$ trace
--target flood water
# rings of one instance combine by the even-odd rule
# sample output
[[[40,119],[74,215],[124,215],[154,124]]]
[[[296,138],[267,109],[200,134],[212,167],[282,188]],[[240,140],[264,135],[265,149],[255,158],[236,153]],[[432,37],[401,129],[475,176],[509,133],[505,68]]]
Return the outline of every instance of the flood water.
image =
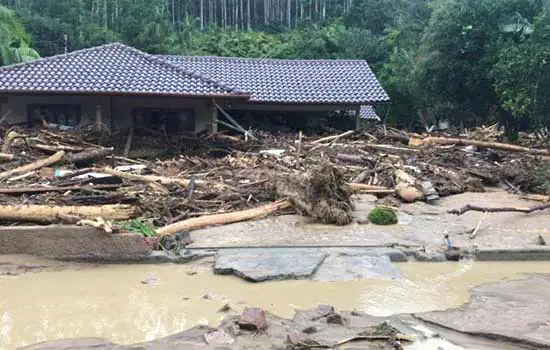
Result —
[[[468,300],[468,292],[473,286],[504,279],[520,277],[522,273],[550,273],[550,262],[474,262],[456,263],[412,263],[396,264],[402,273],[402,278],[397,280],[370,279],[347,282],[335,282],[289,281],[252,284],[230,276],[214,276],[208,267],[185,265],[115,265],[61,271],[47,271],[16,276],[0,276],[0,349],[11,349],[43,341],[63,338],[102,337],[120,344],[130,344],[154,339],[176,333],[199,324],[216,325],[224,315],[217,312],[227,302],[237,311],[245,306],[258,306],[285,317],[292,317],[295,309],[306,309],[321,304],[330,304],[341,310],[359,310],[381,316],[397,313],[421,312],[459,307]]]

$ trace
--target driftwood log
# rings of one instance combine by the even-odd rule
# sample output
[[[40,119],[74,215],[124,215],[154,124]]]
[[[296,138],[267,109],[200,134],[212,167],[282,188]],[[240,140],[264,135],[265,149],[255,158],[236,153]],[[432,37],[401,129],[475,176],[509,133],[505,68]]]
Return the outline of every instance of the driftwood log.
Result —
[[[84,186],[69,186],[57,187],[53,186],[49,187],[40,187],[36,186],[34,187],[0,188],[0,194],[14,195],[29,194],[37,193],[58,192],[72,191],[83,190],[95,190],[116,189],[122,186],[119,184],[104,184],[106,185]]]
[[[37,205],[25,205],[21,206],[11,205],[0,205],[0,221],[15,221],[45,223],[53,223],[61,221],[60,217],[67,216],[75,216],[88,219],[95,219],[99,217],[105,220],[127,220],[133,218],[136,214],[136,207],[129,205],[115,205],[93,206],[59,206]]]
[[[246,210],[220,214],[216,214],[183,220],[163,227],[157,230],[157,232],[160,236],[171,235],[186,230],[197,229],[213,225],[221,225],[244,221],[250,220],[267,216],[292,207],[292,203],[288,200],[282,200],[263,206]]]
[[[449,213],[457,215],[462,215],[468,211],[472,211],[492,213],[505,212],[512,212],[531,213],[537,211],[544,210],[550,208],[550,202],[545,204],[538,205],[531,207],[526,208],[516,207],[495,207],[493,208],[481,207],[473,205],[467,205],[459,209],[454,209],[449,211]]]
[[[6,171],[0,173],[0,180],[8,178],[15,175],[27,173],[31,171],[40,169],[40,168],[54,164],[62,160],[65,155],[65,151],[60,151],[49,157],[38,160],[32,163]]]
[[[114,148],[99,148],[85,151],[77,153],[70,153],[65,156],[65,160],[70,163],[74,163],[76,164],[95,160],[104,158],[110,155],[114,152]]]
[[[504,143],[494,142],[489,142],[474,140],[458,138],[434,137],[427,137],[423,139],[415,138],[411,138],[408,145],[417,146],[428,144],[455,145],[470,145],[485,148],[497,149],[506,151],[527,153],[537,155],[550,156],[550,151],[543,149],[537,149]]]

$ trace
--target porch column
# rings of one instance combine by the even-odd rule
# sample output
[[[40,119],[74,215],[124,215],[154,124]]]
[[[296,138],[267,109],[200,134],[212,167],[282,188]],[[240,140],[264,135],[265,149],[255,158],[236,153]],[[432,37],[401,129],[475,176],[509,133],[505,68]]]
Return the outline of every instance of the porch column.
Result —
[[[96,104],[96,111],[95,126],[97,131],[100,131],[104,128],[102,127],[103,121],[103,108],[102,104]]]
[[[355,114],[355,121],[356,123],[355,130],[358,131],[361,129],[361,125],[360,110],[358,109]]]
[[[213,104],[211,108],[212,108],[211,113],[212,113],[211,120],[211,132],[213,133],[217,133],[218,131],[218,111],[217,107]]]

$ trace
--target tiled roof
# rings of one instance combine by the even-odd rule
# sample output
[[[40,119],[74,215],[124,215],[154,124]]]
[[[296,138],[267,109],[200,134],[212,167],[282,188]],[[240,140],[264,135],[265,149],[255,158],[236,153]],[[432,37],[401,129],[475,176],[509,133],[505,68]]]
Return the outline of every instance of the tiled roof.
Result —
[[[167,60],[189,71],[193,71],[227,85],[251,93],[251,101],[266,103],[284,103],[355,104],[380,102],[389,100],[388,96],[369,67],[366,61],[360,60],[284,60],[188,56],[161,56]]]
[[[202,95],[206,96],[227,95],[243,95],[239,92],[205,77],[185,70],[158,57],[144,53],[138,50],[119,43],[115,43],[42,59],[30,62],[0,68],[0,92],[46,92],[69,93],[106,93],[169,95]]]
[[[359,117],[363,119],[380,121],[381,119],[377,114],[373,107],[369,105],[364,105],[360,107],[359,116]]]

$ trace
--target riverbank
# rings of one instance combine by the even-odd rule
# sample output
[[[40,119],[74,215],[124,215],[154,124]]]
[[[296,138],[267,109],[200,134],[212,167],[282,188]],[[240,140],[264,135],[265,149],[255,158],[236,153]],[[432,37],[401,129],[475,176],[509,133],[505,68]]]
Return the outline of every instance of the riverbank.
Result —
[[[208,348],[205,336],[217,330],[227,331],[234,343],[225,348],[237,348],[254,344],[260,348],[273,343],[283,349],[288,335],[300,330],[299,340],[312,339],[322,344],[332,344],[357,335],[370,325],[377,325],[386,321],[401,333],[414,339],[418,345],[402,342],[411,349],[436,349],[425,344],[438,344],[447,349],[461,349],[451,346],[449,342],[465,349],[541,349],[547,340],[547,311],[540,308],[550,304],[546,291],[549,286],[550,262],[507,262],[413,263],[395,263],[399,275],[393,279],[372,277],[354,281],[285,281],[251,284],[234,277],[212,275],[208,266],[201,261],[185,265],[95,265],[53,262],[49,267],[47,261],[35,260],[33,265],[42,265],[43,270],[32,269],[18,275],[0,276],[0,315],[2,342],[9,349],[43,341],[71,338],[62,342],[43,344],[33,349],[59,348],[61,343],[73,349],[89,349],[93,344],[81,338],[104,338],[109,340],[94,341],[98,349],[129,349],[138,346],[143,349],[166,348]],[[231,334],[227,321],[218,326],[220,320],[240,315],[246,307],[259,307],[267,313],[267,331],[258,333],[245,331]],[[331,303],[344,321],[344,325],[328,324],[326,316],[312,321],[301,318],[307,311]],[[368,349],[364,343],[349,343],[347,348]],[[311,325],[318,328],[314,333],[300,332]],[[217,340],[229,338],[216,333]],[[500,315],[496,325],[492,315]],[[356,310],[343,313],[337,310]],[[179,334],[184,329],[192,329]]]

